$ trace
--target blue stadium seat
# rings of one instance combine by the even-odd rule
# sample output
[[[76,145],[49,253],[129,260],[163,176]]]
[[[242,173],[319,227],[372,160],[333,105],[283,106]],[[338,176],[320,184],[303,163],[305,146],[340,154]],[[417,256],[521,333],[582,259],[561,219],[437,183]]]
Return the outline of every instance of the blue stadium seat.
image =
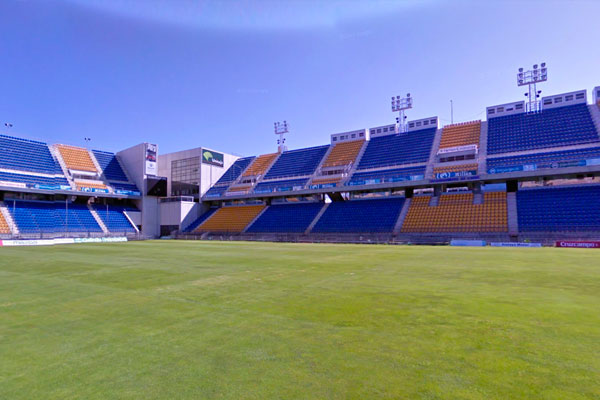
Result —
[[[224,194],[229,186],[213,186],[206,192],[204,196],[209,197],[218,197]]]
[[[267,182],[262,182],[257,185],[254,189],[255,193],[261,193],[277,191],[290,191],[300,187],[304,188],[308,181],[308,177],[303,179],[279,180]]]
[[[191,224],[182,231],[186,232],[191,232],[193,231],[216,211],[219,209],[215,207],[216,208],[211,208],[209,209]]]
[[[324,205],[323,203],[298,203],[296,204],[281,204],[269,206],[265,212],[248,228],[247,232],[256,233],[303,233],[314,219]]]
[[[108,181],[114,181],[127,182],[129,181],[126,175],[117,159],[115,154],[108,152],[101,151],[97,150],[92,151],[102,170],[102,172]]]
[[[283,152],[272,167],[269,170],[265,176],[265,179],[269,179],[290,177],[308,175],[312,175],[315,171],[328,149],[329,145],[321,146],[302,149]]]
[[[252,157],[240,158],[235,161],[221,177],[216,183],[215,185],[230,184],[234,182],[255,158],[253,155]]]
[[[586,186],[560,187],[526,189],[517,191],[517,206],[519,230],[523,232],[551,232],[584,231],[600,231],[600,185],[590,185]]]
[[[58,202],[32,201],[16,200],[7,200],[6,205],[21,233],[66,233],[71,232],[75,233],[98,232],[102,232],[102,230],[85,204],[81,204]]]
[[[363,185],[370,181],[376,181],[372,183],[387,182],[391,182],[409,180],[415,176],[422,176],[424,179],[425,170],[425,166],[421,167],[407,168],[400,168],[376,171],[362,172],[355,172],[347,184],[350,185]]]
[[[487,160],[487,167],[488,173],[496,173],[509,172],[512,167],[521,167],[525,165],[536,165],[538,169],[543,168],[547,168],[566,167],[575,165],[579,162],[590,159],[596,159],[600,158],[600,147],[565,151],[552,152],[548,152],[516,156],[493,158]]]
[[[54,177],[52,178],[33,175],[21,174],[5,172],[0,172],[0,181],[12,182],[33,185],[59,186],[61,185],[65,186],[69,186],[68,181],[63,177]]]
[[[600,140],[587,105],[583,103],[569,106],[548,109],[538,113],[523,113],[504,116],[488,119],[488,135],[487,154],[497,154],[511,152],[564,146],[588,143],[599,142]]]
[[[431,128],[405,133],[371,138],[357,168],[359,170],[382,167],[395,166],[405,164],[420,163],[428,161],[436,131],[436,128]]]
[[[95,204],[92,206],[108,230],[113,233],[136,233],[135,229],[128,219],[124,214],[125,211],[132,210],[138,211],[127,207],[109,205],[108,207],[105,205],[99,204]]]
[[[401,197],[392,197],[381,199],[372,199],[332,202],[323,214],[311,232],[319,233],[391,233],[394,227],[404,203],[405,199]]]
[[[58,163],[52,155],[46,143],[23,139],[2,135],[0,135],[0,168],[13,170],[34,172],[48,174],[62,174],[62,171]]]

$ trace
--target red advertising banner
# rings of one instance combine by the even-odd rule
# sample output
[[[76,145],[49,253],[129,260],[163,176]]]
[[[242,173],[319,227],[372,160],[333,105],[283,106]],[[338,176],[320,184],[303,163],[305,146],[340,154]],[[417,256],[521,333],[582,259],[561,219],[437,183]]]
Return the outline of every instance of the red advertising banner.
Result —
[[[571,248],[600,248],[600,241],[557,241],[555,245],[556,247]]]

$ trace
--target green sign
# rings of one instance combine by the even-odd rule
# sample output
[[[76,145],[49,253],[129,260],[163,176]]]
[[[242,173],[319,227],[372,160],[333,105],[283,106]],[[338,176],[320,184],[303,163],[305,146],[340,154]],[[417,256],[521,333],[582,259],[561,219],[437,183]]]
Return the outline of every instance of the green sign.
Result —
[[[222,167],[224,166],[224,158],[223,154],[212,151],[207,150],[203,150],[202,157],[202,161],[203,163],[217,166]]]

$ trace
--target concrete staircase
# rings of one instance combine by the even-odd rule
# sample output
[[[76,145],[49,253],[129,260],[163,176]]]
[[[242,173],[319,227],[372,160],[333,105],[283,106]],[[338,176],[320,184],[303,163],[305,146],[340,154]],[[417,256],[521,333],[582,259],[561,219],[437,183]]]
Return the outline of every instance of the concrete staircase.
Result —
[[[311,223],[308,227],[304,233],[307,234],[311,233],[313,231],[312,230],[317,223],[321,217],[325,212],[331,203],[325,203],[324,205]]]
[[[77,187],[73,180],[67,167],[62,157],[57,149],[54,145],[49,145],[48,147],[50,151],[53,156],[58,162],[64,175],[66,178],[72,190],[77,190]]]
[[[436,130],[428,162],[426,167],[425,174],[425,179],[432,179],[434,165],[436,161],[437,155],[437,151],[438,151],[442,136],[443,128],[441,128]]]
[[[313,179],[319,177],[321,174],[322,166],[329,156],[334,147],[334,145],[330,145],[325,154],[319,163],[313,174],[311,176],[308,182],[308,186],[312,183]]]
[[[103,232],[103,233],[107,234],[110,233],[108,229],[102,220],[99,216],[95,209],[90,205],[92,204],[88,204],[87,206],[90,212],[98,224],[101,228]]]
[[[407,214],[409,210],[412,198],[407,198],[405,201],[398,218],[394,227],[393,232],[394,235],[398,235],[400,232],[404,221]]]
[[[18,228],[14,220],[5,203],[4,202],[0,202],[0,212],[3,216],[10,230],[12,235],[17,235],[20,233]]]
[[[355,172],[364,154],[369,143],[369,141],[365,140],[362,146],[357,155],[355,160],[347,174],[345,178],[340,181],[340,185],[345,185],[346,183],[352,176]]]
[[[243,229],[242,233],[245,233],[266,211],[269,207],[270,206],[265,206],[261,212]]]
[[[474,193],[473,198],[473,204],[475,205],[479,205],[484,203],[484,194],[480,192],[478,193]]]
[[[508,231],[509,235],[518,235],[518,218],[517,205],[516,192],[507,192],[507,209],[508,227]]]
[[[438,205],[439,203],[440,196],[438,195],[439,196],[433,195],[435,196],[432,196],[429,202],[429,205],[430,207],[434,207]]]
[[[95,167],[99,174],[98,176],[98,180],[102,182],[108,189],[110,193],[114,193],[114,190],[106,178],[103,173],[103,170],[99,164],[95,156],[91,150],[87,148],[87,151]]]
[[[478,151],[478,156],[477,160],[478,164],[478,175],[487,173],[487,165],[486,161],[487,155],[488,130],[488,122],[482,120],[481,125],[480,137]]]

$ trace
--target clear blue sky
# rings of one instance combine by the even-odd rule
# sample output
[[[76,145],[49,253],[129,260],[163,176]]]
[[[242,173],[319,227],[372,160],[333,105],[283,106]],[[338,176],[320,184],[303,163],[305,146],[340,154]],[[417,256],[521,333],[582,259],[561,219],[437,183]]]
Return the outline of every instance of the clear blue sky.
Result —
[[[390,95],[412,93],[416,107],[407,115],[413,119],[437,115],[447,124],[450,118],[449,99],[454,99],[456,122],[484,118],[485,106],[524,99],[522,90],[515,86],[516,68],[544,61],[548,62],[550,81],[542,87],[545,95],[600,86],[600,1],[453,1],[433,0],[415,1],[291,0],[281,1],[235,0],[225,1],[171,0],[0,0],[0,123],[13,122],[12,135],[84,146],[83,137],[92,137],[92,147],[116,151],[144,141],[157,143],[161,153],[201,146],[243,155],[267,153],[277,149],[272,122],[287,119],[292,129],[287,141],[291,149],[328,143],[330,134],[394,122],[389,106]]]

